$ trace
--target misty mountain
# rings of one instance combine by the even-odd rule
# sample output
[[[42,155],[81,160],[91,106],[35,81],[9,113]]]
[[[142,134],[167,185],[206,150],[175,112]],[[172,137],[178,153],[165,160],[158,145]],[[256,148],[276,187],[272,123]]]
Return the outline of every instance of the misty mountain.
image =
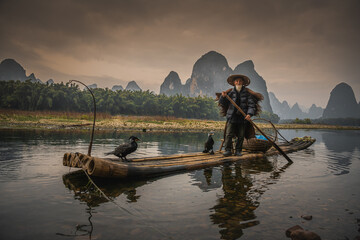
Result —
[[[173,95],[171,94],[181,93],[187,96],[204,96],[215,97],[215,93],[231,88],[232,86],[227,83],[226,79],[233,74],[243,74],[250,77],[251,81],[249,88],[264,95],[264,99],[261,104],[264,111],[273,112],[271,107],[268,94],[265,80],[256,72],[252,61],[247,61],[238,65],[234,71],[230,68],[226,59],[223,55],[214,51],[210,51],[195,62],[191,76],[183,86],[179,77],[176,72],[172,71],[165,79],[162,85],[161,84],[160,94]]]
[[[360,110],[359,105],[356,100],[352,87],[347,84],[343,82],[339,84],[331,91],[329,100],[323,114],[323,118],[360,118]]]
[[[255,67],[253,61],[252,63],[251,59],[240,64],[234,69],[233,74],[240,74],[245,75],[249,77],[251,81],[251,83],[249,86],[251,89],[262,94],[264,96],[264,100],[262,102],[262,106],[263,110],[265,110],[269,112],[273,112],[273,110],[270,104],[270,102],[267,88],[265,80],[255,71]]]
[[[52,79],[50,79],[45,82],[45,83],[49,85],[54,84],[54,80]]]
[[[288,119],[288,114],[290,111],[290,107],[287,101],[280,102],[276,97],[274,93],[270,92],[269,93],[269,100],[272,107],[273,112],[278,115],[281,119]]]
[[[95,82],[94,84],[88,85],[86,86],[90,89],[94,89],[97,88],[97,84]]]
[[[34,74],[35,73],[32,73],[28,76],[26,76],[26,72],[24,68],[18,63],[13,59],[4,59],[0,64],[0,81],[7,81],[12,80],[16,81],[17,80],[21,81],[25,81],[30,79],[33,82],[41,82],[41,80],[36,78]]]
[[[227,89],[232,88],[226,81],[227,77],[233,73],[232,69],[230,68],[226,59],[224,56],[214,51],[210,51],[204,55],[194,63],[192,74],[188,83],[190,92],[189,93],[190,96],[205,96],[214,97],[216,92],[220,92]]]
[[[120,85],[114,85],[111,90],[114,91],[120,90],[124,90],[122,86]]]
[[[270,92],[269,93],[270,103],[272,107],[274,113],[278,115],[281,119],[297,119],[295,118],[303,119],[305,118],[316,119],[321,117],[323,113],[323,109],[320,107],[318,107],[314,104],[311,106],[308,113],[302,111],[298,103],[297,103],[293,106],[290,108],[289,104],[285,101],[281,102],[277,99],[274,93]]]
[[[322,107],[318,107],[314,104],[312,104],[312,105],[309,109],[308,113],[308,117],[306,118],[315,119],[322,117],[324,110]]]
[[[168,96],[171,96],[179,94],[186,95],[187,95],[185,91],[184,90],[185,86],[182,85],[178,73],[171,71],[162,84],[161,83],[160,90],[160,94],[164,94]]]
[[[141,89],[137,84],[135,81],[130,81],[127,85],[125,89],[125,90],[136,91],[141,91]]]
[[[309,112],[309,108],[303,105],[298,104],[300,105],[299,106],[302,111],[302,112],[306,113]]]
[[[264,95],[264,99],[262,106],[264,110],[275,113],[282,119],[308,118],[312,119],[316,119],[321,117],[326,118],[360,118],[360,103],[357,102],[352,88],[347,83],[339,83],[331,92],[327,106],[325,110],[313,104],[307,113],[301,110],[301,107],[297,103],[290,108],[289,104],[286,101],[280,102],[273,93],[267,91],[266,81],[255,71],[254,63],[250,60],[237,65],[234,71],[230,68],[226,59],[224,56],[214,51],[210,51],[195,62],[191,76],[183,86],[177,72],[171,71],[164,81],[160,88],[160,94],[172,95],[181,94],[185,96],[196,96],[203,95],[214,97],[215,93],[232,87],[226,82],[227,77],[232,74],[243,74],[248,76],[251,80],[250,88]],[[0,64],[0,81],[4,81],[15,80],[24,81],[29,79],[33,82],[42,82],[36,78],[34,73],[27,76],[24,68],[13,59],[5,59]],[[142,91],[135,81],[130,81],[124,90]],[[112,89],[114,91],[124,88],[120,85],[114,85]],[[54,84],[53,78],[45,82],[48,84]],[[90,88],[97,88],[97,83],[87,86]]]
[[[290,109],[289,113],[288,114],[288,119],[292,119],[297,118],[302,119],[306,118],[306,114],[303,112],[302,111],[299,106],[298,103],[295,103]]]

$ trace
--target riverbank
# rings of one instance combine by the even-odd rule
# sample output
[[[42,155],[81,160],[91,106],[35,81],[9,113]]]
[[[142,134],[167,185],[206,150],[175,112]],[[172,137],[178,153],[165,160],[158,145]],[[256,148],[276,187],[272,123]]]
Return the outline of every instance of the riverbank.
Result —
[[[151,131],[208,131],[212,130],[216,131],[223,130],[226,121],[203,120],[195,119],[187,119],[162,116],[111,116],[110,114],[98,113],[96,121],[96,130],[128,130]],[[31,129],[88,129],[92,128],[93,120],[93,114],[79,113],[54,112],[7,110],[0,110],[0,128]],[[276,128],[281,129],[328,129],[351,130],[360,130],[360,127],[326,125],[312,124],[275,124]],[[270,124],[260,123],[257,125],[261,128],[271,128]]]

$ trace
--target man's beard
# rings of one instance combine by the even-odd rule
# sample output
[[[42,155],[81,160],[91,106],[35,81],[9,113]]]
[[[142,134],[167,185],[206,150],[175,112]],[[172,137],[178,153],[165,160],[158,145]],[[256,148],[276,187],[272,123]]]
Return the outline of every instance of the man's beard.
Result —
[[[236,90],[239,92],[241,90],[242,86],[243,85],[235,85]]]

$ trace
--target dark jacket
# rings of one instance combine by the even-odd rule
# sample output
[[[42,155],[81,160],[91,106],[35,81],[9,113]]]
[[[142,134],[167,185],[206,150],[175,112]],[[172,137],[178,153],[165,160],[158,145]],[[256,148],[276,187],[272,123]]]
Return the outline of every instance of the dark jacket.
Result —
[[[245,112],[243,113],[250,115],[251,117],[255,114],[256,110],[256,101],[253,96],[253,95],[249,93],[245,87],[243,86],[240,92],[236,91],[235,87],[228,93],[229,97]],[[226,117],[230,122],[235,123],[239,123],[244,122],[244,117],[229,101],[226,97],[221,96],[219,100],[219,104],[227,108]]]

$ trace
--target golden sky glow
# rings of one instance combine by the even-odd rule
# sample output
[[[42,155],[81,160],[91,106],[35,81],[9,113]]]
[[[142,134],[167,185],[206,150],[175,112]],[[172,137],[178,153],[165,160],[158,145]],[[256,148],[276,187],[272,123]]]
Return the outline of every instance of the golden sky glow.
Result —
[[[44,82],[50,78],[57,82],[75,79],[81,80],[88,84],[97,83],[99,87],[111,87],[116,84],[126,86],[127,82],[135,80],[142,89],[150,89],[158,94],[161,84],[170,71],[177,71],[183,83],[191,76],[193,64],[204,54],[213,50],[219,52],[227,58],[230,67],[234,69],[238,64],[250,59],[254,62],[256,71],[266,80],[268,89],[273,92],[281,101],[286,100],[291,104],[298,103],[309,107],[313,103],[325,107],[331,90],[340,82],[346,82],[353,88],[358,102],[360,95],[360,26],[360,0],[338,0],[303,0],[299,1],[277,0],[273,1],[261,0],[191,0],[171,1],[167,0],[99,1],[91,0],[33,1],[1,0],[0,5],[0,61],[6,58],[13,58],[27,70],[27,74],[33,73]]]

